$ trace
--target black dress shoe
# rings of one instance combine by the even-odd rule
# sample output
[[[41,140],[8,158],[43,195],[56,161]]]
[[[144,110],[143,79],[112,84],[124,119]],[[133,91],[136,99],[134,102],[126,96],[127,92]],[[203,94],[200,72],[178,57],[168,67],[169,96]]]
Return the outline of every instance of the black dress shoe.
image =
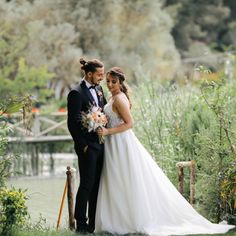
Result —
[[[95,227],[93,226],[89,226],[88,228],[88,232],[91,234],[93,234],[95,229]]]
[[[89,228],[88,224],[84,223],[86,224],[77,224],[76,231],[76,232],[81,234],[85,234],[89,233]]]

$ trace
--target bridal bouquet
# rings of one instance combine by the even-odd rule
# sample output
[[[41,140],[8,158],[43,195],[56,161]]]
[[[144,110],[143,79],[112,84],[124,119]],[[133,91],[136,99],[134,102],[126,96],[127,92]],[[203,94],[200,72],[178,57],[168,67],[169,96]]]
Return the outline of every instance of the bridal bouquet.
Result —
[[[106,127],[104,126],[108,123],[106,115],[102,112],[100,107],[93,106],[87,111],[89,112],[81,112],[81,118],[83,127],[87,129],[89,132],[94,131],[95,133],[98,128]],[[99,140],[100,144],[104,142],[104,138],[103,136],[99,136]]]

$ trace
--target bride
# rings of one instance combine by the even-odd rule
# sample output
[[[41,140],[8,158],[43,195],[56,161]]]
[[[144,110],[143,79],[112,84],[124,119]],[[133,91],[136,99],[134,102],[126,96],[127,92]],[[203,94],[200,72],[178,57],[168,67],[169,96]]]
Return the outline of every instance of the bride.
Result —
[[[105,106],[104,111],[108,118],[108,128],[102,128],[97,131],[98,135],[102,135],[106,136],[105,143],[105,151],[103,172],[101,178],[97,203],[96,218],[96,224],[95,228],[96,232],[108,232],[116,234],[141,233],[151,235],[175,235],[198,234],[207,234],[224,233],[235,226],[229,225],[221,225],[212,223],[196,212],[196,211],[177,190],[136,137],[132,131],[133,121],[130,111],[131,103],[128,95],[127,88],[124,83],[125,75],[121,68],[115,67],[107,72],[106,78],[107,86],[112,95],[107,105]]]

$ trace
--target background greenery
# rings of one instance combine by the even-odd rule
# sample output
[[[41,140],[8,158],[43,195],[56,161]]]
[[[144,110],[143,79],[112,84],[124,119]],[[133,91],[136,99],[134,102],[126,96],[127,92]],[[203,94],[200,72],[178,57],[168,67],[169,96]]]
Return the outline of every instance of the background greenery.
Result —
[[[89,58],[96,57],[105,62],[106,68],[115,65],[123,66],[134,82],[142,74],[155,80],[177,78],[182,79],[183,74],[192,64],[205,62],[213,67],[219,58],[213,55],[217,53],[222,54],[226,50],[235,50],[235,36],[236,30],[235,11],[236,7],[233,0],[208,0],[204,1],[182,0],[162,0],[152,1],[132,0],[127,1],[123,0],[82,0],[78,1],[72,0],[65,1],[61,0],[44,0],[36,1],[32,0],[8,1],[1,0],[0,7],[0,23],[1,29],[0,36],[0,55],[1,59],[0,68],[0,77],[3,88],[7,90],[18,91],[17,82],[12,85],[11,81],[21,81],[22,72],[17,69],[25,63],[24,72],[28,82],[29,90],[38,96],[45,87],[54,90],[53,97],[60,98],[77,79],[80,72],[78,60],[81,55]],[[190,57],[198,57],[197,61],[186,64],[180,63]],[[46,67],[49,72],[45,73]],[[50,94],[45,95],[48,99]]]
[[[235,84],[227,84],[224,77],[218,76],[218,81],[208,81],[203,72],[203,80],[193,87],[179,87],[177,84],[163,87],[152,81],[139,83],[138,88],[135,88],[135,104],[133,113],[136,121],[135,130],[142,142],[155,158],[157,162],[176,186],[178,180],[176,164],[179,161],[184,161],[195,160],[197,164],[196,201],[195,207],[204,215],[216,222],[227,220],[236,225],[235,212],[235,194],[236,182],[235,147],[236,129],[234,119],[236,113],[235,106],[235,93],[236,89]],[[185,198],[189,197],[188,179],[185,185]],[[190,174],[186,171],[186,178]]]
[[[79,59],[82,55],[87,59],[98,58],[104,62],[107,69],[112,66],[120,66],[125,70],[133,95],[133,113],[135,120],[135,132],[139,138],[171,180],[176,186],[177,182],[176,162],[187,160],[195,160],[197,164],[196,193],[195,208],[208,219],[217,222],[224,220],[236,225],[236,170],[235,141],[236,127],[235,123],[236,107],[235,59],[236,45],[236,4],[234,0],[147,0],[79,0],[0,0],[0,97],[1,101],[0,160],[0,188],[5,189],[5,179],[9,173],[10,166],[15,158],[8,155],[6,138],[9,130],[6,125],[7,118],[2,114],[14,112],[28,104],[22,97],[28,97],[43,112],[50,112],[66,107],[66,97],[69,90],[81,77]],[[71,146],[62,144],[53,146],[55,151],[71,150]],[[189,196],[188,181],[186,178],[185,197]],[[23,115],[29,115],[29,110],[23,110]],[[43,149],[51,148],[44,145]]]

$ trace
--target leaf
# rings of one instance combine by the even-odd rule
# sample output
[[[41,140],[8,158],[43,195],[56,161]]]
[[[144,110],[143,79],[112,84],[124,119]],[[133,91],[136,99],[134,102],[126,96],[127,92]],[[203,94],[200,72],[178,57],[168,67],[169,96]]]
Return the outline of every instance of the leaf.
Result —
[[[3,116],[0,116],[0,122],[4,121],[5,122],[7,123],[8,122],[8,118]]]
[[[8,105],[5,111],[5,113],[11,114],[12,113],[18,112],[23,106],[23,102],[21,101],[19,102],[14,102]]]

